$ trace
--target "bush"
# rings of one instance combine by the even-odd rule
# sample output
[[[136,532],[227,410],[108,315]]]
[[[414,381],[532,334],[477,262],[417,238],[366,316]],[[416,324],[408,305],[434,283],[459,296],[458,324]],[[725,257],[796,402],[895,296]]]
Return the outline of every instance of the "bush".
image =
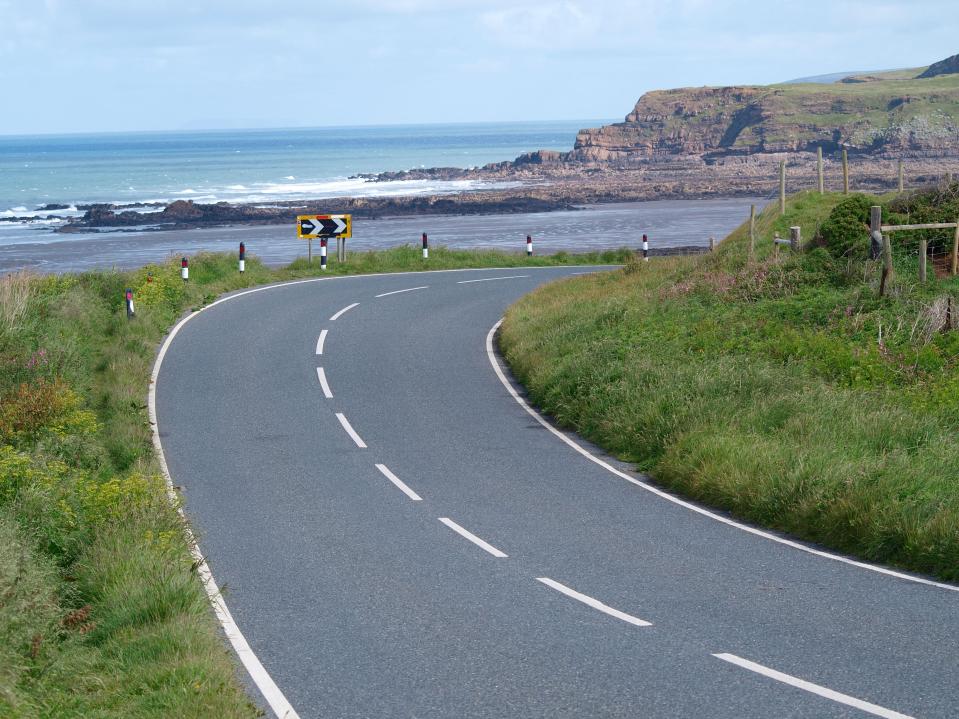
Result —
[[[876,200],[862,194],[854,194],[838,203],[820,229],[820,237],[831,255],[838,258],[853,258],[862,259],[867,256],[869,247],[869,231],[870,209]]]
[[[892,224],[914,224],[955,222],[959,216],[959,182],[951,185],[921,190],[907,194],[892,201],[888,207],[891,213],[890,219]],[[892,235],[893,247],[906,246],[915,248],[921,239],[927,240],[930,250],[935,254],[950,251],[953,238],[953,230],[924,230],[898,233]]]

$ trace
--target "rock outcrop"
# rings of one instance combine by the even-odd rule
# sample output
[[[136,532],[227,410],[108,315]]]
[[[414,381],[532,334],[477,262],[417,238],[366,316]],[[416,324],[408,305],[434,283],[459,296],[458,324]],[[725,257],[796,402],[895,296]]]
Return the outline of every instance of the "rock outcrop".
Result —
[[[927,68],[924,72],[917,76],[917,79],[931,78],[947,74],[955,74],[959,73],[959,54],[957,54],[938,62],[934,63]]]
[[[936,87],[924,95],[918,81],[877,83],[867,92],[837,91],[834,86],[790,86],[699,88],[650,92],[643,96],[624,122],[579,132],[574,149],[564,157],[568,162],[611,163],[626,166],[693,156],[712,158],[765,153],[815,152],[820,146],[828,155],[844,147],[852,154],[933,156],[959,153],[959,77],[952,87]]]

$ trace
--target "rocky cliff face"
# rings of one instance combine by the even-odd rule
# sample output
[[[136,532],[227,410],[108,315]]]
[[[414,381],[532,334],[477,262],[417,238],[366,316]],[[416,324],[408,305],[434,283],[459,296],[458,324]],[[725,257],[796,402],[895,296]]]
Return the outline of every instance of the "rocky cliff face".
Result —
[[[949,58],[932,79],[885,79],[880,75],[868,83],[820,85],[794,85],[693,88],[650,92],[643,95],[622,123],[580,131],[572,152],[537,157],[533,162],[568,162],[637,167],[659,161],[672,163],[684,160],[713,161],[726,156],[815,151],[821,146],[826,154],[836,153],[843,147],[858,155],[932,157],[959,154],[959,76],[944,69]],[[530,155],[521,159],[529,164]]]
[[[832,154],[844,146],[851,152],[869,154],[906,153],[928,156],[959,153],[959,82],[955,90],[930,97],[894,93],[878,95],[842,97],[833,92],[808,91],[799,95],[786,89],[743,87],[690,89],[647,93],[622,123],[579,132],[573,151],[564,158],[570,161],[631,164],[636,162],[696,155],[706,158],[744,154],[816,151],[817,146]]]

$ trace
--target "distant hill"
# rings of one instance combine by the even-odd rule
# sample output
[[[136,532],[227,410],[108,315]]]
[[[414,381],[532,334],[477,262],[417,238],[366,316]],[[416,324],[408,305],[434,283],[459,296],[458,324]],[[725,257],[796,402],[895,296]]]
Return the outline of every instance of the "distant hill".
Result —
[[[862,75],[871,75],[880,74],[891,71],[850,71],[846,72],[834,73],[794,79],[786,81],[780,84],[830,84],[838,82],[848,77]]]
[[[624,167],[644,165],[651,161],[698,157],[705,159],[742,155],[823,150],[831,154],[843,147],[859,155],[933,157],[959,154],[959,55],[923,68],[867,73],[837,73],[840,82],[785,83],[767,86],[704,87],[655,91],[644,94],[623,122],[579,132],[573,151],[565,153],[533,153],[517,159],[517,164],[567,162],[609,164]]]
[[[954,74],[959,73],[959,54],[957,54],[931,65],[922,73],[917,77],[923,79],[935,77],[948,74]]]

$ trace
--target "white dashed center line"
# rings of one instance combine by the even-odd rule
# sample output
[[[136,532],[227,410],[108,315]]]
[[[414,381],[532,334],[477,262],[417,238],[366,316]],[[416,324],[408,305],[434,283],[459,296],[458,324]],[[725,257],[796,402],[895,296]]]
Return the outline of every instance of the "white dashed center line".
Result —
[[[414,291],[428,288],[428,286],[419,286],[421,287],[416,287],[398,290],[375,295],[376,298],[380,298],[392,295]]]
[[[481,282],[500,280],[512,279],[521,278],[528,278],[528,275],[521,275],[517,276],[511,276],[495,277],[479,279],[460,281],[456,284],[463,284]]]
[[[794,687],[807,691],[843,704],[886,719],[914,719],[909,716],[838,692],[816,684],[783,673],[728,653],[713,654],[713,656],[746,669]]]
[[[439,518],[440,521],[455,532],[481,548],[485,551],[497,558],[506,558],[508,555],[499,550],[467,530],[448,518]]]
[[[421,497],[404,483],[383,464],[376,464],[375,466],[380,472],[413,501],[421,501]]]
[[[336,321],[337,319],[348,311],[354,308],[360,304],[358,303],[354,303],[345,307],[337,312],[328,319],[331,321]]]
[[[336,416],[343,428],[359,448],[368,448],[365,443],[356,432],[342,413],[336,413]]]
[[[538,577],[537,580],[559,592],[599,611],[628,623],[641,627],[652,626],[651,622],[646,621],[633,616],[611,607],[589,596],[576,591],[556,581],[546,577]]]
[[[328,383],[323,367],[316,367],[317,373],[320,384],[325,397],[328,399],[332,399],[333,395]]]
[[[323,329],[320,333],[317,342],[315,355],[322,355],[325,341],[329,330]]]

